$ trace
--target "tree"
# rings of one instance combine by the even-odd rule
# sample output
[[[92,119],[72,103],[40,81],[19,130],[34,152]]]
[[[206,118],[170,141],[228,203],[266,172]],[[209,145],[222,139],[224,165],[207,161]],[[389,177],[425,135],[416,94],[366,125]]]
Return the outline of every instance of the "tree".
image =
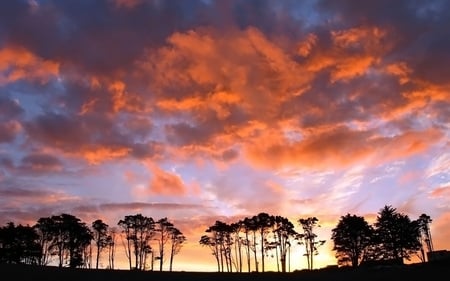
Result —
[[[58,255],[59,267],[61,267],[66,264],[73,268],[83,266],[86,262],[84,253],[91,244],[93,238],[92,233],[85,223],[75,216],[65,213],[52,216],[48,218],[39,218],[37,227],[43,230],[45,224],[45,230],[51,239],[50,246],[50,255]]]
[[[419,226],[421,246],[420,248],[421,252],[421,259],[424,263],[426,261],[425,254],[423,249],[423,245],[425,242],[428,252],[432,252],[433,250],[433,245],[431,236],[431,232],[429,226],[429,225],[432,221],[431,217],[423,213],[424,214],[421,214],[417,221],[417,222]]]
[[[324,244],[326,240],[316,240],[317,236],[314,232],[314,229],[316,226],[319,227],[318,222],[319,220],[315,217],[309,217],[305,219],[303,217],[297,221],[303,229],[303,233],[298,235],[298,239],[302,240],[305,246],[305,247],[308,269],[311,270],[313,269],[313,256],[318,254],[318,247]]]
[[[219,258],[219,250],[217,240],[214,236],[202,235],[199,241],[200,245],[209,247],[212,253],[212,254],[216,260],[218,271],[219,273],[221,270],[221,268]]]
[[[245,238],[244,242],[246,247],[247,260],[248,268],[248,272],[251,272],[251,254],[253,251],[255,268],[256,272],[258,272],[258,261],[256,253],[256,232],[258,228],[256,224],[255,217],[250,218],[246,217],[242,222],[243,223]]]
[[[99,262],[101,250],[106,247],[108,242],[107,240],[108,238],[108,225],[105,223],[100,219],[97,220],[95,220],[92,224],[93,231],[94,233],[93,237],[96,244],[97,251],[96,260],[96,269],[98,269]]]
[[[261,262],[262,268],[262,272],[266,271],[265,270],[265,250],[267,247],[266,242],[267,244],[267,236],[270,230],[274,224],[274,217],[266,213],[260,213],[255,217],[253,219],[256,223],[257,229],[259,230],[260,246]]]
[[[280,216],[275,216],[274,219],[273,231],[275,235],[276,243],[276,247],[279,248],[280,255],[279,260],[280,258],[281,270],[282,272],[286,272],[286,257],[289,250],[291,246],[290,238],[294,238],[299,234],[295,231],[293,223],[288,220],[290,219]]]
[[[53,221],[52,219],[47,217],[47,218],[43,217],[45,218],[39,218],[37,222],[33,227],[38,235],[39,236],[38,241],[40,247],[41,255],[39,262],[39,265],[46,265],[49,263],[50,253],[52,246],[53,236],[52,229],[53,225]]]
[[[156,234],[156,240],[158,241],[159,253],[159,261],[160,263],[159,268],[161,272],[163,268],[164,258],[165,253],[164,250],[165,245],[170,241],[171,233],[173,228],[173,224],[172,223],[168,221],[167,217],[166,217],[156,221],[154,230]]]
[[[0,228],[0,263],[29,264],[38,264],[41,257],[41,251],[39,242],[39,237],[35,229],[27,225],[25,226],[20,224],[16,226],[13,222],[9,222],[5,226]]]
[[[347,265],[349,264],[353,267],[357,267],[364,258],[364,254],[370,245],[372,240],[374,230],[363,217],[348,214],[341,217],[336,227],[332,229],[332,239],[334,243],[333,249],[336,253],[337,260],[339,265]]]
[[[110,269],[114,269],[114,264],[116,245],[116,239],[117,229],[114,227],[110,228],[109,229],[109,234],[107,235],[106,242],[106,246],[108,250],[108,268]]]
[[[169,270],[172,271],[172,267],[174,258],[175,255],[179,253],[182,247],[182,246],[186,240],[186,238],[180,230],[175,227],[172,227],[170,235],[171,244],[170,259],[170,263]]]
[[[204,231],[211,234],[202,236],[200,240],[200,244],[205,246],[209,246],[212,252],[215,257],[218,264],[218,272],[225,272],[225,265],[228,272],[232,271],[232,259],[231,252],[232,241],[231,234],[233,231],[230,225],[224,222],[220,221],[216,221],[214,224]]]
[[[62,214],[54,218],[60,222],[59,226],[65,240],[64,244],[67,248],[63,249],[67,251],[69,258],[69,266],[72,268],[81,267],[84,263],[83,254],[85,249],[90,246],[93,238],[91,231],[85,223],[75,216],[68,214]]]
[[[143,216],[142,214],[138,214],[134,215],[129,215],[125,216],[123,220],[119,220],[118,224],[122,229],[124,234],[127,241],[125,245],[126,251],[126,255],[129,261],[130,269],[133,269],[132,264],[132,257],[131,253],[135,254],[134,255],[134,259],[135,263],[134,269],[140,270],[144,270],[146,261],[147,255],[151,250],[150,242],[153,237],[155,233],[154,231],[155,225],[154,220],[150,217]]]
[[[411,221],[408,216],[400,213],[390,205],[385,205],[379,212],[375,224],[375,230],[381,250],[381,259],[386,260],[393,260],[403,264],[404,259],[410,260],[411,255],[417,252],[421,247],[420,238],[420,229],[418,221]]]
[[[233,234],[234,246],[234,251],[236,259],[234,264],[237,272],[242,272],[242,248],[243,242],[240,236],[241,229],[243,228],[241,221],[240,221],[236,223],[232,223],[230,226]]]

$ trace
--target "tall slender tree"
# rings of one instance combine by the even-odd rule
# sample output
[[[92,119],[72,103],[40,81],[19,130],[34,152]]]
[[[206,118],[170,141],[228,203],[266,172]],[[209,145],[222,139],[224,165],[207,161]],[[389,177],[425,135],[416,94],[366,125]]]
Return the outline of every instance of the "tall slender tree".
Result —
[[[323,245],[327,241],[323,240],[316,240],[318,235],[314,233],[314,227],[321,227],[318,223],[319,220],[315,217],[309,217],[307,218],[300,218],[298,221],[303,230],[303,233],[298,235],[298,236],[303,242],[305,246],[305,254],[307,261],[308,269],[311,270],[313,269],[313,256],[318,254],[318,247]]]
[[[242,262],[242,245],[243,247],[242,239],[240,236],[241,231],[242,227],[243,227],[241,222],[239,221],[240,222],[233,223],[230,225],[231,231],[233,234],[234,245],[235,259],[235,263],[234,264],[237,272],[242,272],[242,267],[243,269]]]
[[[114,264],[116,248],[116,243],[117,229],[118,228],[114,227],[109,228],[109,229],[106,241],[107,245],[108,253],[108,268],[111,269],[115,269]]]
[[[170,259],[170,263],[169,270],[172,271],[173,265],[174,256],[178,254],[186,240],[186,238],[180,230],[175,227],[174,226],[171,230],[170,236],[171,244]]]
[[[426,261],[425,253],[424,252],[423,247],[423,243],[425,243],[427,248],[427,252],[432,252],[434,251],[430,228],[429,225],[432,221],[431,217],[424,213],[419,216],[419,217],[417,221],[419,226],[419,229],[421,234],[420,238],[421,240],[421,247],[422,261]]]
[[[254,216],[254,220],[256,223],[257,228],[259,232],[260,243],[261,265],[261,269],[263,273],[265,270],[265,250],[267,247],[266,242],[267,244],[267,236],[269,233],[274,224],[274,217],[266,213],[262,212],[255,217]]]
[[[174,226],[168,219],[169,218],[165,217],[163,218],[158,220],[155,224],[155,238],[158,242],[159,256],[159,270],[162,271],[163,269],[163,264],[165,260],[165,245],[170,241],[172,230]]]
[[[93,235],[96,246],[97,251],[96,258],[96,269],[98,269],[101,251],[107,246],[108,240],[107,242],[108,236],[108,228],[109,226],[100,219],[96,219],[92,224],[92,227],[94,235]]]
[[[280,256],[279,254],[279,259],[281,266],[281,271],[285,273],[287,269],[286,264],[288,251],[291,246],[291,239],[293,239],[299,234],[295,230],[292,222],[287,218],[280,216],[275,216],[274,219],[273,231],[275,235],[276,241],[276,246],[279,250]]]
[[[245,237],[244,243],[245,243],[246,252],[247,258],[247,266],[248,272],[251,272],[251,254],[253,251],[254,257],[255,268],[258,272],[258,268],[257,264],[258,264],[256,253],[256,234],[257,228],[254,220],[251,218],[246,217],[245,219],[240,222],[243,224],[243,229]]]
[[[219,248],[216,237],[214,236],[216,235],[213,231],[213,235],[202,235],[199,241],[200,245],[209,247],[215,259],[217,264],[217,268],[218,272],[221,272],[221,269],[219,257]]]

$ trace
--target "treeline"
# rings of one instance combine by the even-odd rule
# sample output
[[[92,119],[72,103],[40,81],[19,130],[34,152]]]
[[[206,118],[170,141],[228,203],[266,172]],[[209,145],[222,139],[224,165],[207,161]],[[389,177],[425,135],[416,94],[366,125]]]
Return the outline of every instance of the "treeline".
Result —
[[[287,218],[281,216],[264,213],[260,213],[252,217],[248,217],[233,223],[228,223],[217,221],[205,230],[206,234],[201,237],[199,243],[210,248],[219,272],[243,272],[245,267],[248,272],[255,271],[265,272],[266,258],[273,257],[276,261],[277,271],[282,272],[290,271],[291,249],[294,244],[303,245],[303,254],[306,258],[308,270],[313,269],[313,257],[318,254],[318,248],[326,242],[326,240],[319,240],[314,228],[319,226],[319,219],[315,217],[301,218],[296,220],[302,231],[296,231],[293,223]],[[339,266],[350,266],[357,267],[363,264],[392,263],[403,264],[404,259],[409,260],[416,254],[423,262],[426,260],[424,246],[429,252],[433,250],[429,224],[432,220],[428,215],[423,214],[416,220],[412,220],[406,215],[399,213],[394,207],[386,205],[379,212],[374,224],[370,225],[364,217],[350,214],[341,217],[336,227],[332,229],[333,250]]]
[[[49,265],[54,257],[59,267],[67,266],[73,268],[93,268],[93,253],[95,250],[95,268],[98,268],[101,254],[107,252],[108,262],[107,268],[114,269],[117,241],[119,236],[124,247],[130,269],[143,270],[148,269],[148,261],[152,271],[154,260],[159,260],[159,270],[163,271],[163,265],[168,255],[169,263],[169,270],[172,271],[174,256],[179,253],[186,238],[181,231],[174,226],[167,218],[162,218],[156,221],[152,218],[139,214],[126,216],[117,223],[117,227],[111,227],[100,219],[96,220],[89,225],[72,215],[64,213],[63,214],[40,218],[34,226],[15,225],[13,221],[0,228],[0,263],[45,265]],[[156,247],[151,246],[156,243]]]
[[[47,265],[55,261],[61,267],[66,266],[74,268],[98,268],[101,255],[107,255],[107,268],[113,269],[118,239],[123,247],[130,269],[143,270],[154,270],[154,261],[159,261],[159,270],[162,271],[164,262],[169,260],[169,271],[172,271],[174,258],[180,251],[187,238],[166,217],[156,221],[140,214],[126,216],[117,222],[117,227],[111,227],[99,219],[88,225],[75,216],[63,213],[55,216],[40,218],[34,226],[15,225],[12,221],[0,228],[0,263]],[[314,256],[318,254],[319,247],[325,244],[326,240],[320,239],[315,232],[316,227],[320,227],[318,217],[299,218],[296,222],[301,231],[296,230],[294,225],[287,217],[263,213],[231,223],[217,221],[206,229],[198,243],[210,249],[215,260],[218,272],[265,272],[267,259],[275,259],[278,272],[290,272],[292,250],[293,245],[301,245],[301,253],[306,259],[308,270],[314,269]],[[364,264],[386,262],[402,264],[406,260],[410,260],[414,255],[426,262],[425,248],[428,252],[433,251],[433,247],[429,225],[432,221],[428,215],[422,214],[417,220],[412,220],[391,206],[384,206],[379,212],[373,225],[369,224],[364,217],[350,214],[341,217],[336,226],[332,231],[331,239],[338,265],[357,267]]]

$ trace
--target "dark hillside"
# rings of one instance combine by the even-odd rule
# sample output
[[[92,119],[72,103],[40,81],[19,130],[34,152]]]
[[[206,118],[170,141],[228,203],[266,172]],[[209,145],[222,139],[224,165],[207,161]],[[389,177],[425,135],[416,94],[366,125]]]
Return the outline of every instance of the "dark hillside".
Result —
[[[113,270],[75,269],[51,267],[44,267],[20,265],[0,265],[1,280],[26,281],[87,281],[92,280],[98,281],[102,280],[115,281],[142,281],[146,280],[157,281],[210,281],[250,280],[273,281],[293,280],[306,281],[387,281],[389,280],[426,281],[437,276],[441,279],[447,280],[450,276],[450,261],[446,262],[408,265],[392,267],[366,268],[353,269],[345,268],[324,269],[311,271],[302,271],[291,273],[278,273],[274,272],[260,273],[234,273],[190,272],[147,272],[123,270]]]

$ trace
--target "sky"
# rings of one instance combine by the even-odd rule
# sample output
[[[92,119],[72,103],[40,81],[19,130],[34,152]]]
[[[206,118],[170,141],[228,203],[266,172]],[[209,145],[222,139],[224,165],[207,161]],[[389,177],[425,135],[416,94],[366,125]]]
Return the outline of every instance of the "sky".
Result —
[[[424,213],[432,217],[431,232],[435,249],[450,249],[450,19],[450,1],[369,1],[171,0],[101,0],[95,1],[7,0],[0,2],[0,224],[11,222],[32,225],[40,218],[69,212],[89,224],[99,218],[114,227],[126,215],[142,214],[157,219],[166,217],[186,235],[187,241],[174,261],[174,270],[214,271],[218,268],[209,250],[198,243],[205,230],[217,220],[231,223],[264,212],[289,218],[300,232],[297,219],[316,216],[319,220],[318,236],[326,241],[315,258],[317,268],[335,263],[331,232],[342,215],[355,214],[373,222],[381,208],[388,204],[414,220]],[[300,246],[293,251],[292,269],[308,268]],[[125,257],[119,249],[116,257],[120,266]]]

